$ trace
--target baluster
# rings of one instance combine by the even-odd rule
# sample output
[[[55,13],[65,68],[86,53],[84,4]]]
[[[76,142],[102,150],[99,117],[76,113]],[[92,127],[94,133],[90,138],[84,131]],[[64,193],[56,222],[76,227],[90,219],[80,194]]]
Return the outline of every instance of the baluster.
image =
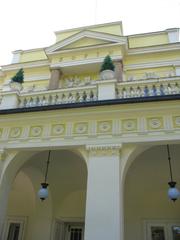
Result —
[[[90,92],[90,101],[94,101],[97,100],[97,97],[94,93],[92,89]]]
[[[86,91],[84,91],[82,97],[83,101],[87,101],[87,96]]]
[[[149,91],[148,86],[145,86],[144,89],[144,95],[145,97],[149,96]]]
[[[21,108],[25,107],[25,98],[21,98],[19,104],[20,109]]]
[[[139,85],[136,90],[136,97],[142,97],[143,95],[142,89],[141,89]]]
[[[157,96],[157,90],[155,85],[153,85],[150,93],[151,96]]]
[[[130,97],[135,97],[136,95],[136,94],[133,87],[130,87]]]
[[[27,97],[26,100],[27,100],[26,107],[30,107],[31,105],[31,97]]]
[[[159,91],[160,89],[160,95],[165,95],[165,89],[163,85],[161,83],[160,87]]]
[[[177,83],[176,83],[172,85],[172,94],[178,94],[179,92],[179,88]]]
[[[127,98],[127,93],[126,88],[123,88],[122,91],[122,98]]]
[[[67,102],[66,95],[63,93],[61,97],[61,102],[62,104]]]
[[[77,92],[76,95],[76,102],[79,102],[80,98],[79,92]]]
[[[70,92],[68,96],[68,102],[72,103],[73,101],[73,96],[71,92]]]
[[[47,105],[52,105],[52,95],[51,94],[48,96],[46,96],[46,101],[47,99],[46,104]]]
[[[170,84],[168,84],[167,89],[168,94],[171,95],[172,93],[172,89]]]

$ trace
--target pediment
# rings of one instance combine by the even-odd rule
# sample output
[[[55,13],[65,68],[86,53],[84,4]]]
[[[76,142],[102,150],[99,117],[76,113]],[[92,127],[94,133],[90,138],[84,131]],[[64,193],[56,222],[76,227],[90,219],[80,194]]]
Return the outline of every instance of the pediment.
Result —
[[[45,49],[47,54],[52,54],[62,50],[79,48],[84,47],[94,46],[98,45],[109,44],[117,43],[126,44],[126,38],[124,37],[114,35],[103,33],[96,32],[92,31],[86,31],[88,30],[77,33],[66,39],[56,43],[53,45]]]

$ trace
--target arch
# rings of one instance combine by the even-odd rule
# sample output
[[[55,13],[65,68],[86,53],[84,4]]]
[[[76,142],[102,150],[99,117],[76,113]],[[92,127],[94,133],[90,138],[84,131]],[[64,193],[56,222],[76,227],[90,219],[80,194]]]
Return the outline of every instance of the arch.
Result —
[[[36,151],[14,151],[8,155],[3,164],[4,164],[1,177],[0,194],[0,199],[1,203],[4,202],[0,207],[0,229],[2,234],[2,232],[4,219],[6,214],[7,202],[11,186],[18,173],[23,170],[24,173],[31,179],[35,194],[39,190],[40,184],[44,177],[44,175],[37,167],[35,163],[34,168],[30,168],[34,163],[33,161],[35,160],[38,153],[43,157],[42,161],[46,162],[46,153],[47,149],[42,149],[41,147],[40,151],[34,150]],[[83,164],[83,168],[87,176],[87,161],[78,149],[60,148],[62,149],[53,149],[53,153],[56,155],[65,153],[69,153],[69,156],[76,156],[75,159],[79,159],[79,164]],[[46,201],[46,211],[46,215],[48,219],[52,218],[54,213],[52,199],[51,192],[49,197]],[[40,201],[36,198],[35,204],[39,207],[40,211],[38,216],[43,215],[43,205],[40,206]],[[46,239],[41,236],[39,239]],[[66,194],[70,194],[71,193],[67,191]],[[33,171],[33,178],[31,177]],[[66,198],[65,194],[63,198]],[[51,190],[53,190],[51,185]],[[36,232],[38,233],[38,228]],[[74,191],[74,189],[71,190]],[[51,224],[48,225],[51,226]]]

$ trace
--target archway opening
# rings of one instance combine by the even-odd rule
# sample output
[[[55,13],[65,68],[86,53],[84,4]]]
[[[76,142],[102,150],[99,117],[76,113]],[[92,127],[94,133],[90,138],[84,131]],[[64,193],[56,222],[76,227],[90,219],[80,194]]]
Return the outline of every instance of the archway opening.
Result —
[[[156,146],[150,148],[141,154],[134,160],[129,168],[125,179],[124,196],[124,205],[125,227],[125,240],[175,240],[180,239],[180,198],[175,203],[167,197],[168,181],[170,181],[168,159],[166,146]],[[175,179],[178,183],[179,188],[180,186],[180,176],[179,172],[180,168],[180,162],[179,158],[180,154],[180,149],[179,145],[170,145],[174,181]]]
[[[48,151],[42,151],[30,157],[20,168],[12,184],[8,199],[7,216],[4,228],[3,239],[5,240],[16,234],[21,235],[23,240],[28,240],[32,239],[45,240],[53,239],[60,240],[69,240],[73,231],[79,231],[78,234],[81,234],[83,240],[84,222],[85,215],[86,195],[87,173],[87,168],[84,159],[80,157],[80,155],[68,150],[53,150],[51,153],[48,175],[49,191],[49,197],[43,202],[39,199],[37,193],[40,187],[41,182],[43,182],[48,154]]]

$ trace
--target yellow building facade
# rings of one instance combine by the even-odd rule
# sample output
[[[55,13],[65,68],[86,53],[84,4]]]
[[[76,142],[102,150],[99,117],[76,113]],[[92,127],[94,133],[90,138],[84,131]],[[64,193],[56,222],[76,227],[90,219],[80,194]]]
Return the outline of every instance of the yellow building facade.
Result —
[[[121,22],[116,22],[55,32],[56,42],[51,46],[45,48],[26,50],[18,50],[13,53],[12,63],[1,67],[0,72],[0,229],[0,239],[5,240],[141,240],[180,240],[180,195],[174,203],[167,195],[169,181],[177,181],[177,189],[180,183],[180,56],[179,29],[173,28],[158,32],[124,36]],[[109,54],[115,66],[114,77],[103,78],[100,71],[103,60]],[[43,202],[39,198],[37,193],[43,181],[49,184],[48,188],[48,197]],[[24,69],[24,84],[13,83],[11,79],[20,69]]]

